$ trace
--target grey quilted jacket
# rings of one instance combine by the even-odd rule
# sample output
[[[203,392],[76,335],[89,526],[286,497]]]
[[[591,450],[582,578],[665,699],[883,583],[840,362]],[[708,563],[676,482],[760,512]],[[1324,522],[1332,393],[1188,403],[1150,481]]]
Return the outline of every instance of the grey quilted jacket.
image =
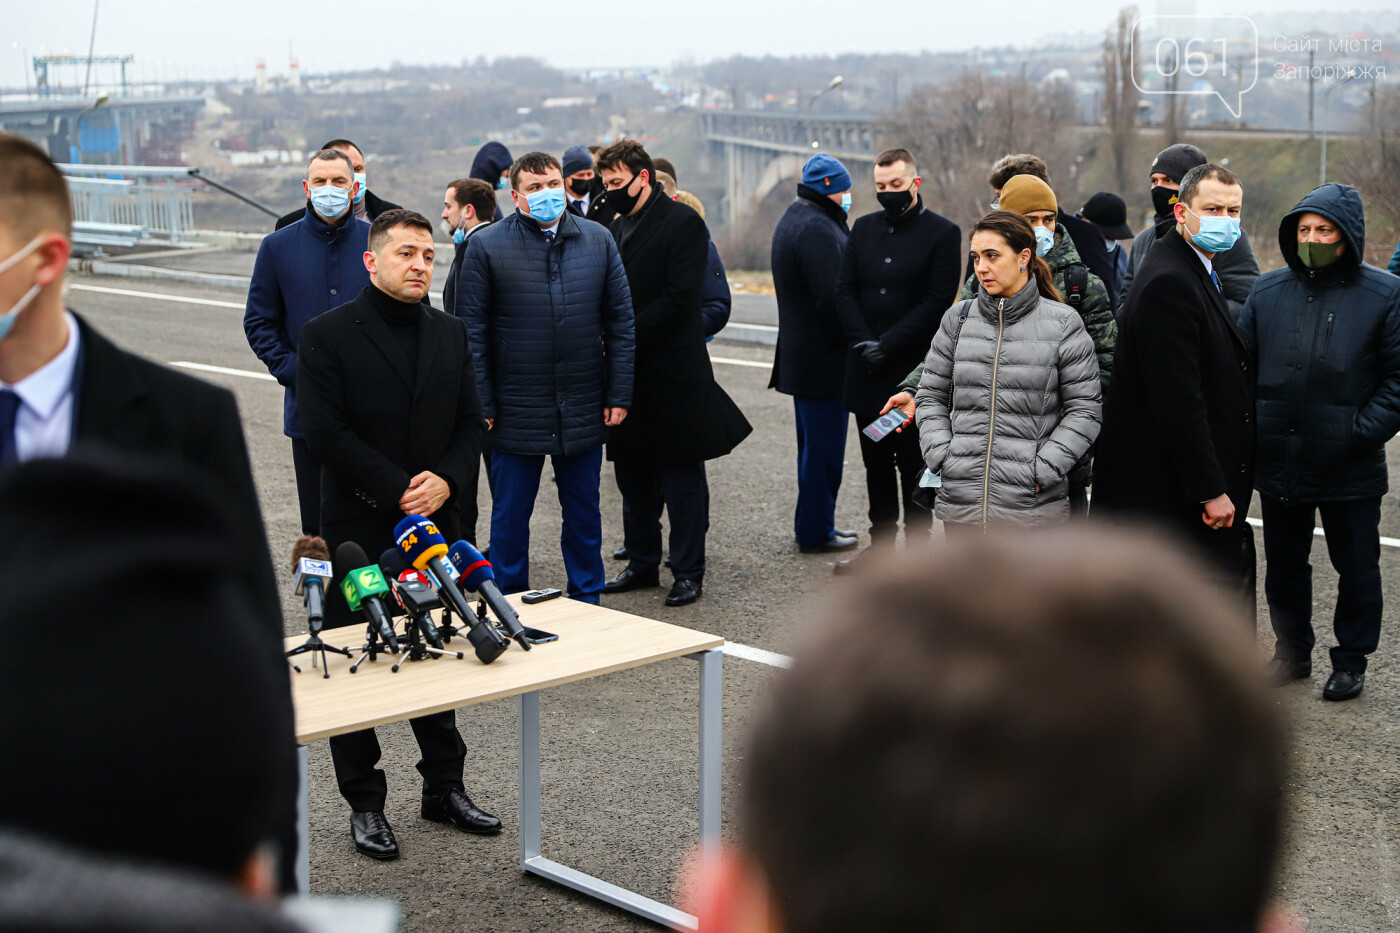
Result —
[[[946,312],[932,342],[916,396],[916,415],[923,457],[930,471],[943,477],[935,505],[935,515],[946,522],[1038,526],[1056,524],[1068,518],[1068,473],[1098,437],[1101,419],[1101,391],[1094,345],[1079,314],[1067,305],[1040,297],[1033,278],[1021,292],[1008,298],[991,298],[982,287],[966,318],[960,316],[961,301]]]

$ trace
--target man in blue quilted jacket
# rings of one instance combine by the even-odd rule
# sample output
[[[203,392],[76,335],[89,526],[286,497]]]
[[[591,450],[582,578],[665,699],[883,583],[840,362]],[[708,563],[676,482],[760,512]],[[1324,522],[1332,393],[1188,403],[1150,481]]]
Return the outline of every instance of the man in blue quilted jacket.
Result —
[[[568,213],[560,163],[548,153],[529,152],[510,166],[511,191],[518,211],[472,237],[462,264],[453,311],[467,323],[478,387],[488,428],[487,441],[494,492],[490,540],[492,561],[503,593],[529,590],[529,525],[546,455],[551,459],[563,517],[561,543],[569,597],[596,603],[604,583],[599,492],[602,451],[610,427],[621,424],[633,402],[634,320],[628,281],[615,242],[606,228]]]

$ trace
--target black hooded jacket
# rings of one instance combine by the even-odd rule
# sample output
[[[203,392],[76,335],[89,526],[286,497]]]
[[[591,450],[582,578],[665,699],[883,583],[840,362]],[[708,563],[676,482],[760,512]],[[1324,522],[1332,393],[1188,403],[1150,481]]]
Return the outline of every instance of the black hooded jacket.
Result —
[[[1388,491],[1388,477],[1384,445],[1400,428],[1400,279],[1362,261],[1366,241],[1362,197],[1350,186],[1330,182],[1310,192],[1279,224],[1279,243],[1288,267],[1260,275],[1241,312],[1240,327],[1257,368],[1257,466],[1255,487],[1262,494],[1291,504],[1379,498]],[[1299,215],[1314,212],[1339,225],[1346,249],[1334,265],[1309,270],[1298,256],[1297,229]]]
[[[509,169],[514,160],[506,146],[500,142],[490,141],[481,146],[474,157],[469,173],[469,177],[481,180],[496,188],[503,172]],[[498,205],[492,220],[499,221],[504,216]]]

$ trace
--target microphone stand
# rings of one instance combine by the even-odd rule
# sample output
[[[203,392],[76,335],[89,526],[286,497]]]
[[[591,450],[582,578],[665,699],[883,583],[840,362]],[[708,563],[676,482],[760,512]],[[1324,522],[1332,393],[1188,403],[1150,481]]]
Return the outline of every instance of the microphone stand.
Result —
[[[361,653],[359,657],[349,668],[351,674],[355,674],[363,661],[367,656],[373,663],[380,653],[389,654],[393,653],[388,645],[380,642],[376,624],[371,620],[367,626],[366,635],[367,641],[361,648]]]
[[[401,656],[391,669],[395,674],[406,660],[420,661],[430,657],[453,657],[464,660],[464,652],[444,650],[428,644],[422,628],[422,616],[408,612],[405,627],[406,646],[401,651]]]
[[[321,627],[313,627],[306,641],[300,646],[286,651],[285,655],[294,672],[301,673],[301,668],[290,659],[305,652],[311,654],[312,668],[316,668],[318,654],[324,678],[329,678],[329,671],[326,656],[327,652],[344,655],[348,658],[352,656],[352,652],[345,648],[326,644],[320,636]]]

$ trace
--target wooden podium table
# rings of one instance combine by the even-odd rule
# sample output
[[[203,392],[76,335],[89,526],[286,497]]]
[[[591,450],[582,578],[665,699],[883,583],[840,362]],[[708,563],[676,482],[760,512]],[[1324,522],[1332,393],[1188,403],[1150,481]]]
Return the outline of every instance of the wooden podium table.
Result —
[[[464,636],[455,637],[449,647],[466,653],[465,660],[443,659],[405,663],[397,674],[391,671],[396,655],[363,662],[353,676],[348,670],[354,659],[328,654],[330,678],[304,654],[295,659],[302,673],[291,672],[301,772],[298,877],[303,892],[309,880],[307,742],[511,696],[518,697],[519,745],[519,828],[521,869],[679,930],[697,930],[695,917],[622,887],[569,868],[542,855],[539,690],[679,657],[699,661],[699,836],[703,847],[717,845],[720,831],[722,638],[565,598],[524,606],[516,596],[508,597],[525,624],[560,635],[558,640],[525,651],[514,643],[490,666],[479,663]],[[325,643],[357,649],[364,640],[364,625],[323,631]],[[305,635],[286,638],[288,649],[303,644]]]

